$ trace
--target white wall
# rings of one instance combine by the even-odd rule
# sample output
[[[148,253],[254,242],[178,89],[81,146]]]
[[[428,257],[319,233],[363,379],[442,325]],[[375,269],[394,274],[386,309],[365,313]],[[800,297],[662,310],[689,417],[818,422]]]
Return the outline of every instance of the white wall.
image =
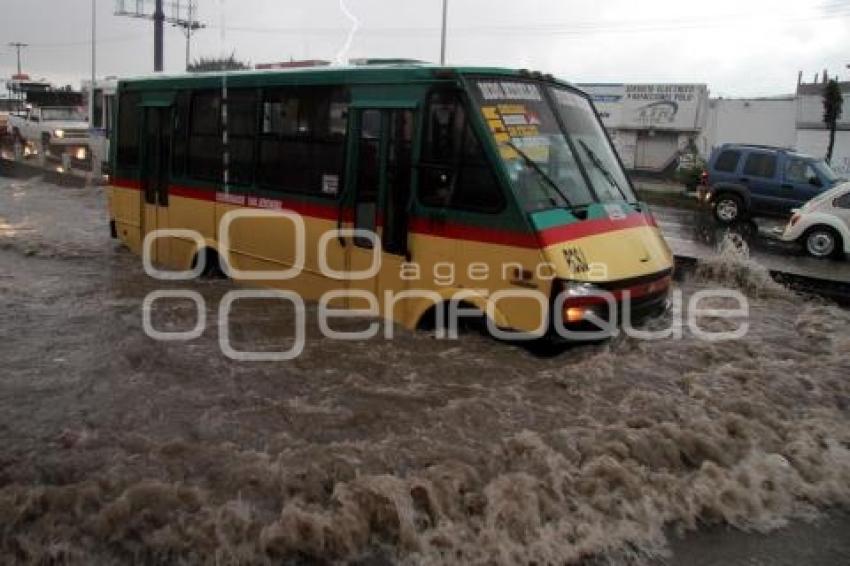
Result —
[[[822,94],[803,94],[798,96],[797,119],[797,126],[803,129],[814,129],[825,128],[823,121],[823,98]],[[844,110],[838,120],[838,126],[845,128],[850,127],[850,93],[844,92],[842,97]]]
[[[799,152],[819,158],[825,158],[830,134],[827,130],[798,130],[796,138],[796,148]],[[850,178],[850,131],[837,131],[831,165],[834,170],[841,175]]]
[[[616,149],[626,169],[634,169],[635,164],[636,144],[636,131],[630,130],[609,130],[609,134]]]
[[[705,127],[697,140],[697,146],[703,157],[708,158],[713,148],[724,143],[745,143],[769,145],[784,147],[793,147],[796,142],[796,125],[797,107],[794,98],[789,96],[775,99],[715,99],[710,101]]]

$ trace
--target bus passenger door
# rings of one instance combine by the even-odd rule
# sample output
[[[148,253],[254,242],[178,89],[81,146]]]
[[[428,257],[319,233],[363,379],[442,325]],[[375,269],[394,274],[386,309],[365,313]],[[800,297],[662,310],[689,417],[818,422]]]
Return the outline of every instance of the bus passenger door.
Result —
[[[169,122],[171,114],[171,107],[143,107],[144,119],[144,137],[141,174],[142,197],[142,237],[155,230],[169,228],[168,209],[168,191],[170,180],[171,128]],[[167,264],[170,260],[170,238],[157,238],[151,249],[151,260],[158,264]]]
[[[415,112],[410,109],[385,110],[386,134],[387,139],[385,159],[383,163],[384,181],[380,198],[381,205],[379,211],[381,221],[382,259],[382,268],[378,275],[378,290],[380,303],[386,307],[393,305],[393,313],[385,313],[398,321],[404,320],[407,315],[406,305],[410,301],[404,300],[395,303],[387,300],[385,294],[389,292],[395,295],[408,289],[408,281],[401,276],[404,264],[412,260],[409,245],[408,238],[413,158],[413,135],[415,127]]]
[[[383,119],[381,110],[368,109],[358,111],[355,122],[357,143],[354,170],[354,209],[353,228],[377,234],[378,228],[378,201],[382,179],[382,154],[384,153],[385,141],[383,134]],[[374,241],[360,235],[349,239],[350,244],[347,248],[347,271],[352,272],[362,272],[368,270],[375,260]],[[377,294],[377,276],[364,279],[353,279],[348,282],[349,289]],[[349,308],[364,309],[369,305],[366,301],[354,298],[348,298]]]
[[[407,289],[407,282],[401,277],[401,269],[408,257],[408,219],[410,202],[412,171],[412,147],[415,113],[409,109],[364,109],[357,112],[357,155],[355,167],[354,228],[373,232],[381,244],[380,268],[375,276],[368,279],[350,281],[349,288],[374,293],[383,309],[385,291],[398,293]],[[364,237],[351,238],[347,269],[352,272],[367,271],[375,260],[372,240]],[[394,309],[394,318],[401,320],[405,316],[403,300]],[[364,300],[350,299],[350,308],[367,308]]]

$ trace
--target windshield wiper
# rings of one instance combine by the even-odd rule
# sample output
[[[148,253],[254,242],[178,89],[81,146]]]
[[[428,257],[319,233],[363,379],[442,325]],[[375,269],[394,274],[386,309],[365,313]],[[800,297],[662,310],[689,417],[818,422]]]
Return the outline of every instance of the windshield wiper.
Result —
[[[630,202],[626,194],[622,188],[617,182],[613,175],[605,166],[600,159],[590,147],[586,143],[584,140],[578,140],[578,142],[582,147],[595,167],[600,171],[612,187],[616,188],[623,198],[624,202]]]
[[[563,191],[559,187],[555,181],[533,160],[523,151],[516,146],[511,140],[504,143],[515,151],[543,180],[558,194],[569,207],[573,207],[573,204]]]

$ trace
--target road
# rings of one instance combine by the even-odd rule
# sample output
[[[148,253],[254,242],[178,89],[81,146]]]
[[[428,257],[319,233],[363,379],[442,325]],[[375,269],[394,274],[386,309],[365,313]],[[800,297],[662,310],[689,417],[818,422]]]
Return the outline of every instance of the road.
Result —
[[[780,241],[774,231],[784,229],[785,221],[772,219],[759,219],[755,222],[729,228],[718,225],[711,216],[704,212],[652,205],[652,210],[667,240],[675,254],[700,259],[714,257],[725,238],[731,237],[736,244],[743,244],[749,257],[767,269],[786,273],[842,282],[850,282],[850,262],[846,259],[816,259],[806,255],[799,245]]]
[[[711,343],[688,331],[679,339],[646,341],[624,336],[601,344],[575,346],[549,357],[473,333],[446,342],[429,333],[397,330],[395,339],[345,343],[320,335],[314,306],[308,306],[308,345],[301,357],[289,363],[238,363],[221,354],[215,313],[222,297],[236,286],[222,279],[168,284],[201,294],[208,319],[201,336],[188,342],[159,342],[142,330],[142,300],[161,285],[145,276],[139,260],[108,237],[104,190],[0,178],[0,553],[14,563],[322,563],[323,559],[366,564],[628,563],[633,564],[833,564],[850,561],[847,514],[830,510],[850,507],[850,311],[798,296],[760,277],[757,263],[743,262],[734,278],[707,270],[676,284],[685,302],[697,292],[720,288],[740,289],[749,300],[748,333],[741,340]],[[247,301],[234,309],[229,324],[236,347],[278,348],[291,337],[294,312],[284,306]],[[194,326],[192,303],[165,301],[152,312],[155,328],[176,331]],[[671,312],[643,329],[675,328],[680,313]],[[707,317],[706,330],[729,330],[731,321]],[[344,322],[351,331],[364,321]]]

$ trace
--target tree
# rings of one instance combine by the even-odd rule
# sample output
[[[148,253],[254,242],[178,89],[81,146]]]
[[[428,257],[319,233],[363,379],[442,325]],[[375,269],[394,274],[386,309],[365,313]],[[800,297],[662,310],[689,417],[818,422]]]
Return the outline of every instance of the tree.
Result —
[[[823,109],[824,107],[823,121],[829,129],[830,137],[826,157],[826,162],[831,162],[833,152],[838,119],[841,117],[843,106],[843,99],[839,83],[834,79],[830,79],[826,85],[823,94]]]
[[[209,57],[201,57],[190,64],[187,70],[190,72],[207,72],[237,70],[246,70],[251,68],[250,64],[240,61],[235,57],[235,53],[231,53],[229,57]]]

